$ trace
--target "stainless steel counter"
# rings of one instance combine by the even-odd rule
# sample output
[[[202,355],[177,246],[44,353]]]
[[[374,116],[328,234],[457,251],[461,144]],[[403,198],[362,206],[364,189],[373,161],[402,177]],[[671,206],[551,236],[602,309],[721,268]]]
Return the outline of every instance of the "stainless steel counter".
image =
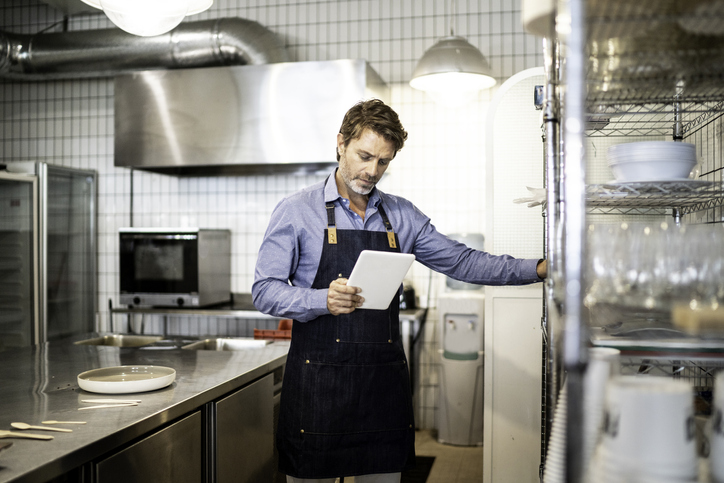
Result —
[[[0,482],[45,482],[99,457],[272,371],[285,363],[289,341],[276,341],[264,347],[241,351],[217,351],[158,348],[152,349],[78,345],[65,341],[44,344],[36,348],[0,352],[0,430],[11,429],[10,422],[23,422],[36,425],[45,420],[73,420],[88,421],[85,425],[62,425],[73,433],[26,431],[55,436],[51,441],[12,439],[14,445],[0,453]],[[80,389],[76,378],[79,373],[96,368],[121,365],[157,365],[171,367],[177,371],[175,382],[166,389],[131,395],[107,395],[90,393]],[[84,405],[80,400],[94,398],[141,399],[139,406],[86,410],[77,410]]]
[[[279,319],[279,317],[264,314],[258,311],[253,304],[251,293],[232,293],[230,302],[207,307],[185,307],[181,308],[177,307],[120,307],[111,309],[111,314],[136,314],[190,316],[202,316],[226,318],[253,319]]]
[[[111,314],[136,314],[159,315],[191,316],[196,317],[200,316],[226,318],[253,319],[279,319],[281,318],[262,313],[255,308],[251,299],[251,294],[243,293],[233,293],[231,302],[210,307],[199,308],[151,307],[119,307],[111,309]],[[418,309],[400,310],[400,320],[417,320],[425,314],[425,309],[416,308]]]

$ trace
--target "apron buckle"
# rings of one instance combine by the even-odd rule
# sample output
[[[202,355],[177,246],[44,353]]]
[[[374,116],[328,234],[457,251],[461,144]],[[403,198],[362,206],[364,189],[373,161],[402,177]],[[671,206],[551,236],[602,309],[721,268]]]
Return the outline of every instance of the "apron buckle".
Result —
[[[388,231],[387,234],[389,244],[390,248],[397,248],[396,240],[394,231]]]

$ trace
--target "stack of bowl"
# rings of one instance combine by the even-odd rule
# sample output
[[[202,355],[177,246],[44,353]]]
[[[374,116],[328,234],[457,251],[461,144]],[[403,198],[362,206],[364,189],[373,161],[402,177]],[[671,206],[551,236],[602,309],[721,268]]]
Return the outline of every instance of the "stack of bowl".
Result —
[[[695,146],[689,143],[666,141],[645,141],[620,144],[611,146],[608,150],[608,163],[617,182],[642,182],[665,181],[687,179],[696,164],[696,153]]]

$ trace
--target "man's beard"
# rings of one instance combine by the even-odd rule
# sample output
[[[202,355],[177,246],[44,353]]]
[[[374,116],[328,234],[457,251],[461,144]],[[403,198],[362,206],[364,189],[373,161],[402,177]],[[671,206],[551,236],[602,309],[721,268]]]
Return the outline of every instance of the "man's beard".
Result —
[[[376,181],[367,181],[373,185],[368,188],[362,185],[361,184],[362,180],[357,179],[353,179],[351,175],[345,167],[343,167],[340,170],[342,177],[349,189],[350,189],[356,193],[365,196],[369,194],[374,188],[376,184]]]

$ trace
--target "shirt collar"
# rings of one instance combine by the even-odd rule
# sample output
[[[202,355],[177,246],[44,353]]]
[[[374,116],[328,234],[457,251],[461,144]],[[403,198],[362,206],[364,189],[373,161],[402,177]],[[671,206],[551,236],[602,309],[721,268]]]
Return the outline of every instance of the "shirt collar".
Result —
[[[336,168],[327,179],[324,191],[324,197],[325,203],[333,202],[341,198],[337,188],[335,177],[338,168]],[[370,194],[369,198],[368,205],[372,207],[377,208],[381,200],[379,194],[379,190],[375,187]]]

